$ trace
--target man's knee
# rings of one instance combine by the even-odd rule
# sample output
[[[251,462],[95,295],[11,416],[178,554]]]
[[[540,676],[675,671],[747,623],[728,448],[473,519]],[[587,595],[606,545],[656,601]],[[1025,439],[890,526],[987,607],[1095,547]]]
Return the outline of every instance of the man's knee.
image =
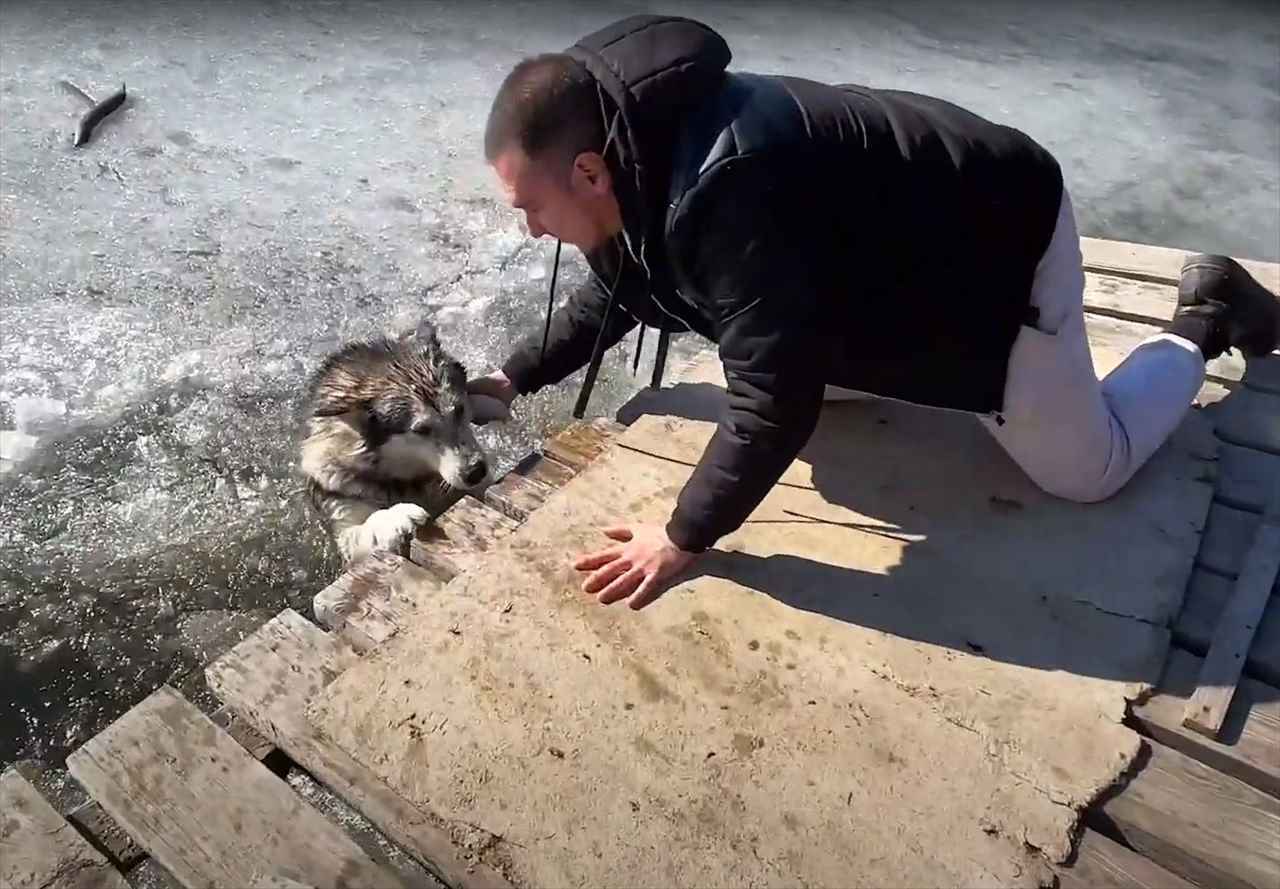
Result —
[[[1045,492],[1057,498],[1081,504],[1091,504],[1103,502],[1113,497],[1122,489],[1129,479],[1125,477],[1104,474],[1093,478],[1081,477],[1066,479],[1031,479]]]

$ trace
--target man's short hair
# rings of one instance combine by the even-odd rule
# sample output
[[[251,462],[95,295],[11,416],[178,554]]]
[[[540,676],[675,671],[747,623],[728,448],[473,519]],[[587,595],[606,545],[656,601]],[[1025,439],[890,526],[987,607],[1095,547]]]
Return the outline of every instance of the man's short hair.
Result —
[[[595,78],[578,61],[563,53],[547,53],[524,59],[504,78],[491,107],[484,135],[486,160],[491,163],[505,150],[518,145],[531,160],[567,175],[575,158],[584,151],[602,152],[605,135]]]

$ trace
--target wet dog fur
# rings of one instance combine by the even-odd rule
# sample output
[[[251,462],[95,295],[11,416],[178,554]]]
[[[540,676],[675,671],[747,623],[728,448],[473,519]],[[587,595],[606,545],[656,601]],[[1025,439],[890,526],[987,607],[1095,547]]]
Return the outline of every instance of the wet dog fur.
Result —
[[[346,565],[378,549],[405,554],[418,527],[447,509],[461,492],[475,492],[492,481],[491,462],[474,437],[464,367],[440,346],[434,326],[425,320],[410,332],[351,343],[328,356],[312,376],[299,464],[311,500]]]

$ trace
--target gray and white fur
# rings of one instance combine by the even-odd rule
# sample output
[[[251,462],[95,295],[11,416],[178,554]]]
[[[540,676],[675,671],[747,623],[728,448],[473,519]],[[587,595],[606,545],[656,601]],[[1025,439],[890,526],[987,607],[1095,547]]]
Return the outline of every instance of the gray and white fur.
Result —
[[[311,379],[304,438],[300,447],[300,469],[306,480],[310,500],[330,532],[345,566],[378,549],[406,554],[417,528],[449,507],[457,491],[474,492],[491,482],[491,462],[474,437],[464,367],[440,346],[434,327],[424,320],[412,332],[351,343],[327,357]]]

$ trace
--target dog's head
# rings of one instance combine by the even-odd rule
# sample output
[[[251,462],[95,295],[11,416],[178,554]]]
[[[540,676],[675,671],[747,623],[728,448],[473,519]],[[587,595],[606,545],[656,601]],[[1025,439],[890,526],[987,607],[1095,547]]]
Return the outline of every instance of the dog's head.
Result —
[[[329,357],[314,378],[311,415],[318,418],[341,418],[357,432],[378,474],[407,481],[436,474],[451,486],[463,490],[476,489],[490,481],[490,461],[474,437],[464,367],[441,347],[433,327],[425,322],[412,331],[397,338],[380,338],[350,345]]]

